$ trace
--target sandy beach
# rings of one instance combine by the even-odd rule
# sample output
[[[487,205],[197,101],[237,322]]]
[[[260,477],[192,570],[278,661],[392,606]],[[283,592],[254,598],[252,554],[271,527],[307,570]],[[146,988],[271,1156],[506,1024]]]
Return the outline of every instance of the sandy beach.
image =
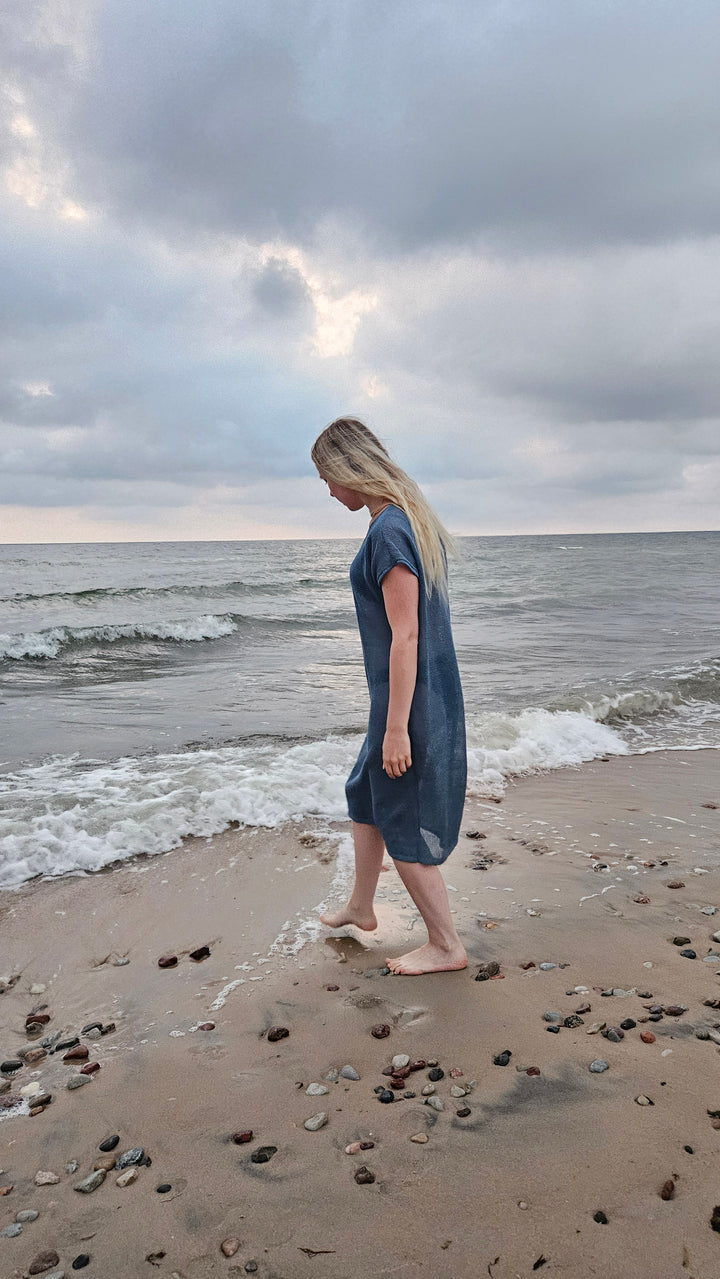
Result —
[[[274,830],[232,830],[153,858],[139,858],[90,877],[36,882],[0,898],[0,1055],[6,1064],[50,1034],[79,1040],[99,1068],[84,1087],[66,1088],[85,1063],[56,1051],[0,1076],[0,1230],[27,1209],[40,1213],[14,1237],[0,1237],[0,1274],[65,1273],[85,1253],[88,1279],[259,1274],[264,1279],[450,1276],[499,1279],[541,1275],[710,1279],[720,1271],[720,1235],[709,1225],[720,1191],[716,1173],[720,1135],[709,1112],[720,1111],[720,1062],[715,1041],[696,1037],[720,1024],[720,959],[704,962],[720,924],[720,772],[717,751],[637,754],[527,777],[510,786],[502,803],[469,798],[460,843],[444,870],[470,963],[466,972],[410,978],[383,975],[384,959],[420,943],[424,931],[391,866],[381,877],[378,932],[334,937],[312,924],[318,904],[341,893],[348,849],[347,828],[308,823]],[[129,1185],[117,1186],[117,1168],[90,1194],[77,1193],[111,1135],[119,1137],[114,1156],[139,1146],[149,1158]],[[409,1074],[388,1105],[375,1096],[396,1054],[439,1065],[435,1110],[424,1095],[430,1064]],[[33,1082],[53,1099],[33,1115],[8,1103]],[[23,1029],[32,1012],[50,1017],[33,1039]],[[500,965],[492,979],[475,981],[482,964]],[[596,1033],[630,1020],[622,1038]],[[321,1111],[328,1119],[316,1132],[303,1125]],[[42,1253],[57,1254],[40,1273],[32,1265]],[[35,1184],[39,1171],[55,1174],[52,1184]],[[344,1148],[360,1141],[374,1144],[349,1155]],[[163,955],[178,956],[174,967],[157,966]],[[385,1039],[370,1034],[377,1024],[390,1027]],[[273,1149],[266,1163],[252,1160],[265,1147]],[[599,1058],[609,1064],[601,1074],[588,1069]],[[270,1043],[272,1026],[290,1033]],[[351,1065],[359,1080],[337,1075]],[[358,1184],[361,1166],[375,1178]],[[579,1025],[561,1024],[578,1009]],[[307,1095],[313,1082],[329,1091]]]

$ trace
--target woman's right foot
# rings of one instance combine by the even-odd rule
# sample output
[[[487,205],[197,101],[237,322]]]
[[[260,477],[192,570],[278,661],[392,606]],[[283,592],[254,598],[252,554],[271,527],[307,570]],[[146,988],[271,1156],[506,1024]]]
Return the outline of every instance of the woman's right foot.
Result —
[[[377,920],[372,910],[366,913],[356,910],[348,903],[345,907],[335,912],[328,912],[320,916],[321,922],[330,928],[335,929],[348,925],[352,925],[364,931],[374,931],[377,927]]]

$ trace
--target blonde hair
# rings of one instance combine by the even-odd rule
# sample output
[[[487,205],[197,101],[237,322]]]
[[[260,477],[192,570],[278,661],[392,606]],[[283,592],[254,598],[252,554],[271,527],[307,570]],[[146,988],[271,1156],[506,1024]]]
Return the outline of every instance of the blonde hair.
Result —
[[[338,418],[319,435],[311,450],[312,460],[322,477],[357,491],[364,496],[382,499],[400,508],[408,517],[420,556],[428,592],[438,589],[445,595],[447,588],[447,554],[453,550],[452,539],[415,482],[394,461],[380,441],[363,423],[354,418]]]

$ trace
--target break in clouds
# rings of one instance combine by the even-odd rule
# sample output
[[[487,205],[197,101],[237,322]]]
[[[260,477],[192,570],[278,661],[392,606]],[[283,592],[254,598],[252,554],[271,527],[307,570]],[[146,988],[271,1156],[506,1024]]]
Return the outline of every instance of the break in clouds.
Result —
[[[309,443],[330,418],[348,410],[366,418],[424,484],[449,525],[458,532],[716,527],[720,469],[720,181],[717,76],[720,12],[713,0],[611,0],[598,6],[545,1],[249,3],[245,0],[31,0],[20,7],[5,0],[2,37],[0,192],[0,497],[3,540],[356,533],[360,525],[326,503],[308,462]]]

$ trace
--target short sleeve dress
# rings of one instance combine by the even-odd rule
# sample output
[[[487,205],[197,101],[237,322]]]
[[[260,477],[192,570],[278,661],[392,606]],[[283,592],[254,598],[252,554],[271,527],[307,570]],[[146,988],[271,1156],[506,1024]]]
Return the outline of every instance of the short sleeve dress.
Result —
[[[438,865],[445,861],[457,843],[466,789],[466,754],[463,700],[446,596],[437,590],[427,594],[422,564],[408,516],[396,506],[390,504],[373,521],[350,570],[370,697],[369,730],[346,786],[349,815],[355,822],[377,826],[382,835],[388,852],[394,860]],[[389,660],[392,635],[384,604],[382,580],[398,564],[406,565],[419,579],[418,675],[408,723],[413,765],[401,778],[389,778],[382,768],[382,745],[385,733],[389,695]]]

